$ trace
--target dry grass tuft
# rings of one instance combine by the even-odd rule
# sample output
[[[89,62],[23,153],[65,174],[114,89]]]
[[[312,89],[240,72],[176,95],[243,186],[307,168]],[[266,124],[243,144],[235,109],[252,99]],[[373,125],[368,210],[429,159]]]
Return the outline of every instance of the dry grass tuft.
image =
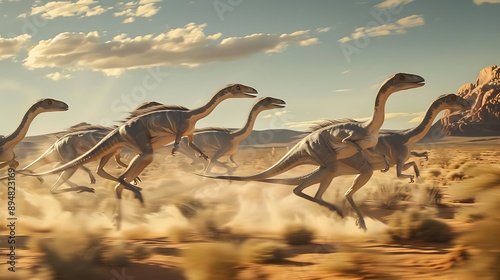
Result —
[[[284,228],[283,233],[282,231],[282,236],[287,244],[292,245],[301,245],[310,244],[311,242],[315,237],[315,233],[310,229],[302,225],[298,224],[293,224]]]
[[[242,244],[240,249],[241,261],[249,263],[278,263],[283,261],[287,256],[287,246],[281,243],[269,240],[249,239]]]
[[[376,269],[376,264],[378,257],[376,254],[365,249],[349,247],[350,248],[341,248],[338,252],[328,255],[324,260],[320,262],[319,266],[323,271],[338,273],[351,276],[357,279],[394,279],[390,276]]]
[[[376,188],[372,196],[375,203],[379,206],[386,209],[394,209],[398,202],[408,200],[411,196],[409,185],[397,180],[386,180],[385,182],[381,181],[376,181]]]
[[[109,278],[102,275],[95,269],[97,265],[114,266],[126,266],[130,264],[132,260],[140,260],[145,259],[151,256],[152,252],[149,248],[139,244],[128,244],[122,241],[114,240],[107,242],[104,236],[99,234],[82,231],[83,232],[56,232],[55,238],[47,238],[35,237],[31,238],[28,245],[31,250],[41,253],[44,264],[54,276],[57,279],[105,279]]]
[[[442,174],[441,170],[439,169],[428,169],[426,172],[427,176],[431,177],[435,177],[436,178],[441,176]]]
[[[188,249],[184,250],[182,254],[184,258],[184,262],[182,265],[185,276],[190,280],[230,280],[235,279],[238,273],[237,267],[238,263],[238,258],[237,251],[234,245],[229,243],[205,243],[203,244],[195,244]]]
[[[394,241],[403,242],[413,240],[420,240],[428,242],[441,243],[449,243],[454,237],[451,227],[447,223],[434,219],[434,214],[429,211],[425,211],[414,208],[406,211],[399,211],[395,213],[389,223],[388,233]]]

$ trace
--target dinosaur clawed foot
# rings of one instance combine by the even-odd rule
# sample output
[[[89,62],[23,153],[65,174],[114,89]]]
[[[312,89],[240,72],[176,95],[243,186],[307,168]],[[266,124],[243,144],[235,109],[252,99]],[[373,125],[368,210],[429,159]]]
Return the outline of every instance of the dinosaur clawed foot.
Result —
[[[411,177],[408,179],[410,179],[409,183],[414,183],[415,182],[414,177],[412,174]]]
[[[91,180],[91,184],[95,184],[96,182],[96,178],[95,177],[91,177],[90,180]]]
[[[358,217],[360,218],[357,218],[355,223],[358,228],[359,228],[366,232],[367,230],[367,229],[364,219],[362,217]]]
[[[142,182],[142,179],[141,181],[140,177],[138,177],[133,180],[134,185],[136,185],[140,182]],[[139,188],[138,186],[137,188]]]
[[[78,193],[86,192],[95,193],[95,189],[93,188],[88,187],[84,186],[78,186],[77,189],[78,189],[77,193]]]

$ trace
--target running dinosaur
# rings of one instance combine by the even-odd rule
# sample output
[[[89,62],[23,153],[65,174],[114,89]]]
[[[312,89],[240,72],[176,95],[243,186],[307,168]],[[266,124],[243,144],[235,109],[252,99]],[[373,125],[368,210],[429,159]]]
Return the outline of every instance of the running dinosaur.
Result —
[[[195,130],[194,137],[194,143],[199,147],[207,154],[209,158],[208,162],[203,162],[205,166],[204,173],[210,172],[211,168],[214,164],[225,168],[230,172],[230,167],[218,160],[220,158],[224,156],[229,156],[229,160],[237,167],[238,166],[233,157],[238,150],[240,142],[247,138],[252,131],[256,118],[260,112],[267,110],[284,108],[286,103],[282,100],[271,97],[265,97],[256,102],[251,109],[245,126],[240,129],[233,131],[223,128],[204,128]],[[183,141],[181,142],[179,151],[196,161],[196,157],[192,151],[187,145],[187,139],[183,137]]]
[[[314,184],[320,183],[320,188],[324,187],[329,178],[323,180],[319,179],[333,173],[338,167],[339,160],[350,157],[359,152],[362,156],[359,163],[361,167],[352,185],[346,194],[346,198],[359,218],[359,227],[366,229],[362,216],[352,199],[353,193],[367,182],[373,174],[373,168],[365,156],[366,149],[373,148],[377,144],[379,131],[384,121],[385,115],[385,105],[388,98],[391,94],[399,91],[423,86],[424,79],[418,75],[398,73],[385,81],[380,88],[375,99],[375,107],[371,119],[365,122],[360,122],[344,119],[311,132],[293,147],[276,163],[266,170],[251,176],[204,176],[212,178],[236,180],[260,180],[269,178],[285,172],[297,166],[305,164],[312,164],[322,166],[315,174],[302,182],[294,189],[294,193],[301,197],[315,202],[336,212],[342,217],[343,215],[336,206],[321,200],[315,200],[301,191]],[[385,172],[389,167],[389,163],[385,159]]]
[[[11,134],[7,136],[0,136],[0,169],[8,166],[16,168],[20,165],[15,159],[16,157],[14,151],[15,146],[19,144],[23,140],[27,133],[32,122],[39,114],[47,112],[62,111],[66,111],[70,108],[65,102],[53,99],[48,98],[39,100],[31,106],[25,114],[18,128]]]
[[[70,161],[83,154],[92,148],[110,132],[116,128],[116,126],[108,127],[97,125],[91,125],[86,123],[82,123],[71,127],[66,130],[66,134],[61,137],[53,144],[39,157],[34,161],[19,171],[31,172],[47,164],[54,163],[61,165]],[[78,192],[95,192],[94,188],[83,186],[79,186],[69,180],[77,170],[79,168],[88,173],[92,185],[95,184],[96,180],[91,171],[83,165],[62,171],[58,179],[50,189],[51,194],[56,194],[75,191]],[[168,110],[168,109],[187,110],[187,108],[173,105],[164,105],[157,102],[144,102],[132,111],[132,114],[151,107],[162,105],[155,108],[159,109]],[[106,156],[100,163],[97,168],[97,174],[105,178],[110,175],[104,170],[104,165],[110,160]],[[127,169],[127,165],[121,159],[121,150],[117,150],[112,156],[118,165]],[[71,187],[59,191],[59,187],[65,183]],[[42,176],[37,176],[37,180],[43,182]],[[141,179],[137,178],[133,180],[136,184]],[[6,179],[9,177],[4,175],[0,180]]]
[[[136,198],[143,204],[143,199],[139,188],[129,183],[141,173],[153,160],[153,151],[173,141],[172,155],[178,150],[180,141],[183,136],[188,136],[188,145],[203,157],[208,158],[193,142],[193,138],[196,122],[207,116],[224,100],[231,98],[251,98],[256,97],[257,91],[253,88],[239,84],[232,84],[226,86],[217,92],[205,105],[195,109],[187,110],[155,110],[155,106],[132,115],[130,119],[111,132],[91,149],[81,156],[57,168],[46,172],[35,174],[25,174],[32,176],[39,176],[56,173],[78,166],[99,158],[110,157],[119,149],[127,148],[136,154],[125,171],[117,178],[110,175],[109,179],[118,182],[115,188],[116,198],[118,198],[116,220],[119,229],[121,220],[121,202],[122,192],[124,188],[133,192]]]
[[[437,97],[428,108],[424,117],[420,124],[415,128],[397,131],[381,131],[377,145],[374,150],[370,149],[366,150],[366,155],[369,161],[375,169],[382,168],[385,163],[384,158],[380,154],[385,155],[391,167],[395,165],[398,179],[409,179],[410,183],[414,182],[414,177],[420,177],[420,172],[417,165],[414,161],[407,162],[411,155],[423,157],[427,157],[427,152],[421,153],[412,152],[411,150],[417,142],[421,140],[429,131],[436,116],[442,111],[449,109],[463,111],[469,110],[471,105],[468,101],[455,94],[448,94]],[[339,168],[333,172],[337,173],[334,177],[342,175],[356,175],[361,167],[359,161],[363,158],[359,153],[351,157],[339,161]],[[259,180],[261,182],[277,183],[294,185],[298,184],[316,174],[321,168],[320,167],[306,175],[293,178],[274,179],[270,178]],[[413,167],[415,175],[403,174],[402,171],[409,169]],[[321,195],[324,191],[318,190],[318,194],[314,197],[321,199]]]

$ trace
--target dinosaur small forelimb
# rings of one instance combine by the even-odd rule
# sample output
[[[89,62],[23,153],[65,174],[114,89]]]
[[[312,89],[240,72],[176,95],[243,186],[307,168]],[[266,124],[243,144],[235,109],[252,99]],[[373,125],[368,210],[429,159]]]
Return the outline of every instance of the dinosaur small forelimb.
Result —
[[[350,145],[357,149],[359,152],[363,153],[363,149],[356,143],[353,141],[347,138],[344,138],[342,141],[342,143]],[[364,155],[363,156],[364,158]]]
[[[200,158],[202,157],[206,160],[208,160],[208,156],[204,154],[204,153],[201,149],[196,146],[192,140],[192,137],[188,137],[189,141],[188,142],[188,146],[192,149],[198,153]]]
[[[390,165],[385,154],[382,154],[383,157],[386,165],[384,169],[380,171],[383,172],[384,172],[384,173],[388,171],[390,167]]]
[[[411,155],[418,157],[423,157],[427,160],[425,161],[428,161],[428,153],[429,152],[425,151],[421,153],[417,152],[411,152]]]

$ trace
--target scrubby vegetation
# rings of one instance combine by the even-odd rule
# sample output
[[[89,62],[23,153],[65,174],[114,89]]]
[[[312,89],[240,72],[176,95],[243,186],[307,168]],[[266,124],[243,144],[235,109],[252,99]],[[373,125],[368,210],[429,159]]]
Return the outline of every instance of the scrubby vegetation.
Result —
[[[282,231],[282,236],[287,244],[292,245],[303,245],[311,243],[315,236],[314,232],[310,229],[302,225],[298,224],[293,224],[284,228],[283,233]]]
[[[413,208],[405,211],[399,211],[395,213],[389,223],[388,233],[394,241],[403,242],[413,240],[419,240],[428,242],[443,243],[450,242],[454,236],[451,227],[446,223],[436,219],[434,213],[429,210],[422,210],[417,208]]]
[[[454,189],[453,195],[455,199],[474,198],[477,207],[474,210],[475,219],[470,220],[475,223],[472,229],[459,238],[457,243],[463,246],[468,246],[474,248],[471,252],[471,257],[459,267],[457,272],[461,277],[465,276],[469,279],[500,279],[500,268],[498,264],[500,261],[500,244],[497,239],[500,234],[500,165],[489,165],[476,168],[471,171],[472,178],[465,180]]]
[[[284,260],[287,255],[287,246],[281,243],[275,241],[254,239],[249,239],[242,244],[240,250],[241,259],[243,262],[254,263],[278,263]]]

